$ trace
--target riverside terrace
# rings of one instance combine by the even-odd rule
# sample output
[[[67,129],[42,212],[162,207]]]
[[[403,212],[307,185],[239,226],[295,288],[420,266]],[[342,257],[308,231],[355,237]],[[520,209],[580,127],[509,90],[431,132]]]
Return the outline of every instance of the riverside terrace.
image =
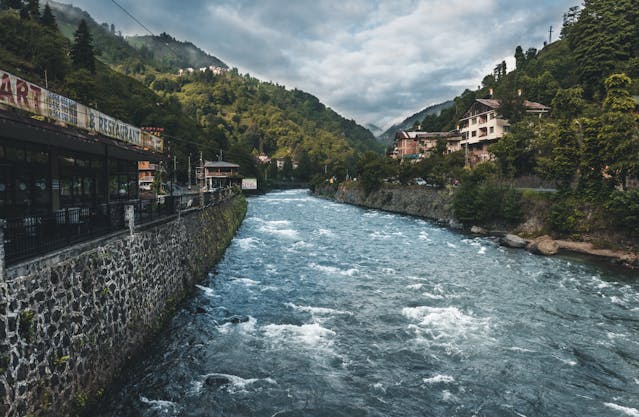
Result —
[[[138,192],[138,161],[160,161],[166,157],[162,154],[104,136],[40,121],[11,110],[0,110],[0,216],[5,228],[4,240],[6,260],[9,264],[94,237],[125,228],[124,209],[127,205],[136,206],[136,220],[149,220],[174,213],[179,202],[170,197],[150,200],[140,200]],[[191,196],[190,202],[184,201],[185,206],[197,206],[200,196]]]

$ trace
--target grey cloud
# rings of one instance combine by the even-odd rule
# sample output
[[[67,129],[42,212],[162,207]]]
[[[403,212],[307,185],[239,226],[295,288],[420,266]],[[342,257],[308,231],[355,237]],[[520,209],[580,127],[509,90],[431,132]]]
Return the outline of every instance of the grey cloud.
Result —
[[[515,46],[539,47],[547,37],[548,26],[553,25],[558,34],[562,15],[576,0],[401,0],[390,1],[348,0],[272,0],[256,1],[252,0],[186,1],[179,3],[167,0],[118,0],[157,33],[166,31],[180,39],[189,40],[244,72],[294,88],[300,88],[318,96],[323,102],[345,116],[361,123],[389,124],[426,106],[450,99],[466,88],[475,88],[496,63],[513,55]],[[141,33],[142,29],[133,24],[124,24],[127,18],[110,2],[91,0],[76,0],[78,6],[86,9],[101,21],[116,21],[128,33]]]

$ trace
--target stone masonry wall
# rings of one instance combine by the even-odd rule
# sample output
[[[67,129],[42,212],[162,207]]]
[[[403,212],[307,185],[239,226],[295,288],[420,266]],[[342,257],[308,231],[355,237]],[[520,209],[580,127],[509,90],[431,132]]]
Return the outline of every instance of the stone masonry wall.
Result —
[[[380,189],[367,194],[355,184],[340,184],[338,188],[334,186],[316,189],[315,193],[343,203],[421,217],[431,219],[445,223],[449,223],[453,219],[452,212],[453,191],[447,189],[443,190],[419,186],[400,186],[385,184]]]
[[[141,350],[147,340],[156,333],[188,292],[222,256],[246,212],[246,200],[240,195],[218,205],[191,212],[164,224],[124,233],[5,270],[0,276],[0,416],[70,416],[79,414],[102,394],[104,388],[117,377],[128,360]]]

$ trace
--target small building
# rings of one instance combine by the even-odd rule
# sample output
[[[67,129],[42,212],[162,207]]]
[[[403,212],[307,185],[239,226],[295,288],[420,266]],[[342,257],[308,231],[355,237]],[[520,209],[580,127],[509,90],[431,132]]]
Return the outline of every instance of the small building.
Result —
[[[438,140],[442,139],[446,139],[446,153],[450,153],[458,151],[462,149],[460,143],[462,138],[458,131],[446,132],[412,132],[401,130],[396,132],[393,151],[391,155],[393,159],[407,160],[415,162],[428,157],[432,154],[437,145]]]
[[[510,124],[508,120],[499,116],[498,111],[500,105],[500,101],[495,99],[477,99],[463,116],[459,123],[459,129],[462,139],[460,143],[461,148],[467,151],[468,155],[468,159],[471,164],[486,161],[491,159],[491,155],[488,151],[488,146],[494,143],[510,131]],[[534,115],[541,117],[549,112],[550,108],[542,104],[525,100],[524,104],[527,114]]]
[[[287,158],[277,158],[276,161],[276,165],[278,170],[282,170],[283,169]],[[299,167],[299,162],[291,159],[292,168],[295,170],[296,169]]]
[[[235,185],[241,186],[242,181],[242,177],[239,173],[240,165],[220,160],[216,161],[206,161],[203,166],[204,176],[202,172],[202,167],[196,168],[196,177],[202,186],[206,191],[211,191],[217,188],[222,188]]]
[[[155,177],[158,170],[159,165],[150,161],[138,161],[138,179],[139,189],[142,191],[150,191],[153,183],[155,181]]]

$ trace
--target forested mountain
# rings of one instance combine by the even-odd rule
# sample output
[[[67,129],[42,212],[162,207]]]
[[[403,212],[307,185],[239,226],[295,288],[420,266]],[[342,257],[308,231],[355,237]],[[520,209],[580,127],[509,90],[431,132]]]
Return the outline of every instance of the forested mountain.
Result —
[[[176,59],[149,49],[156,42],[150,37],[135,38],[145,42],[137,49],[119,35],[116,28],[108,24],[99,25],[85,12],[71,6],[52,4],[58,27],[45,27],[38,19],[20,15],[17,9],[0,11],[0,67],[43,84],[44,69],[48,71],[50,88],[129,123],[140,125],[163,127],[177,157],[184,161],[187,154],[197,155],[202,147],[206,148],[205,157],[212,158],[219,149],[225,149],[228,159],[239,161],[250,176],[260,175],[254,164],[254,156],[262,152],[270,156],[295,158],[301,162],[299,177],[304,180],[315,172],[324,171],[341,175],[349,168],[353,169],[357,152],[364,150],[381,151],[381,147],[367,129],[327,108],[316,97],[298,90],[287,90],[282,86],[262,82],[234,69],[219,75],[206,71],[180,77],[176,74],[178,68],[210,65],[227,66],[189,43],[179,42],[164,33],[160,36],[171,42],[170,51],[178,51]],[[69,53],[74,32],[73,22],[86,20],[98,62],[95,73],[72,66]]]
[[[159,68],[167,72],[174,72],[175,68],[199,68],[213,66],[223,68],[229,68],[226,64],[216,57],[210,55],[194,45],[190,42],[181,42],[166,33],[163,33],[158,36],[133,36],[125,38],[128,43],[138,50],[150,52]]]
[[[158,36],[141,36],[123,37],[115,24],[106,22],[99,24],[85,11],[71,5],[50,1],[57,19],[59,28],[66,37],[71,39],[81,20],[85,20],[90,28],[97,49],[96,54],[101,61],[107,64],[112,65],[122,72],[129,74],[142,74],[153,70],[157,71],[174,73],[183,68],[196,68],[212,66],[228,68],[226,64],[216,57],[208,54],[189,42],[180,42],[166,33],[162,33]]]
[[[454,106],[454,101],[446,101],[446,102],[431,106],[428,107],[416,113],[402,121],[401,123],[395,124],[386,130],[386,131],[377,137],[382,143],[388,144],[392,142],[395,136],[395,133],[399,130],[407,130],[412,129],[415,124],[420,124],[426,115],[433,115],[438,116],[443,111]]]

